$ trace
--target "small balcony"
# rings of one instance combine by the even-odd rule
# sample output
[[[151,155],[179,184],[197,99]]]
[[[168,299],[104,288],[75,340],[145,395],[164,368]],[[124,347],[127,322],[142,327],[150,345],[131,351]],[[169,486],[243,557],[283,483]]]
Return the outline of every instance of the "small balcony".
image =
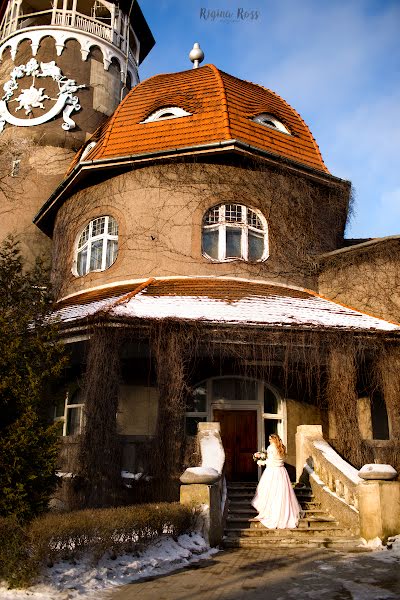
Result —
[[[19,30],[41,27],[57,27],[78,30],[95,36],[112,44],[118,48],[125,54],[127,50],[127,40],[129,36],[129,53],[137,62],[138,48],[137,39],[132,27],[128,22],[128,17],[114,4],[105,0],[10,0],[0,26],[0,43]]]

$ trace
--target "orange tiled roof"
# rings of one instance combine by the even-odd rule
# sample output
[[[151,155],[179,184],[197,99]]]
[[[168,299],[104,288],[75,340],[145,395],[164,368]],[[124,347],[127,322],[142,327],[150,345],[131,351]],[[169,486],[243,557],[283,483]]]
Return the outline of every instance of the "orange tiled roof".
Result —
[[[316,142],[307,126],[298,113],[274,92],[255,84],[238,79],[219,70],[214,65],[207,65],[196,69],[175,73],[157,75],[141,83],[130,91],[104,126],[97,133],[98,144],[84,159],[97,160],[170,150],[230,140],[237,140],[324,172],[328,172]],[[191,113],[191,116],[145,123],[141,122],[156,110],[167,106],[177,106]],[[291,131],[291,135],[252,121],[252,117],[262,112],[273,114]]]

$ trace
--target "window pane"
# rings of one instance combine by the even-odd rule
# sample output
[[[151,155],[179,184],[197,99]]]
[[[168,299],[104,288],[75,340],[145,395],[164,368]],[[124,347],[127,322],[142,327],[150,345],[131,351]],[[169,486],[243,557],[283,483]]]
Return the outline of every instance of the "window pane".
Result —
[[[205,229],[203,232],[202,240],[203,248],[203,252],[212,258],[218,259],[218,231],[216,228],[215,230]]]
[[[78,252],[77,259],[77,269],[78,275],[83,275],[86,273],[87,265],[87,246],[85,249],[80,252]]]
[[[79,240],[78,244],[78,248],[80,248],[85,244],[89,237],[89,234],[90,224],[88,224],[82,233]]]
[[[205,217],[205,221],[203,222],[207,225],[208,224],[214,224],[219,222],[219,207],[213,207],[213,208],[209,210]]]
[[[66,435],[76,435],[80,433],[81,417],[82,411],[82,407],[77,407],[73,408],[68,408],[67,413],[67,422]]]
[[[256,400],[257,396],[257,382],[255,381],[241,379],[235,378],[230,379],[219,379],[213,381],[213,399],[240,400]]]
[[[105,230],[105,217],[101,217],[93,220],[92,235],[94,237],[103,234]]]
[[[111,217],[109,217],[108,228],[108,234],[111,235],[118,235],[118,225],[115,219]]]
[[[226,258],[240,257],[242,256],[241,247],[241,242],[242,232],[240,228],[236,228],[226,227]]]
[[[271,389],[265,386],[264,389],[264,411],[265,413],[276,414],[278,413],[278,401],[276,396],[272,391]]]
[[[187,417],[186,420],[186,435],[191,436],[196,436],[197,434],[197,424],[200,422],[204,422],[206,421],[206,417]]]
[[[206,386],[199,386],[194,390],[192,395],[188,398],[187,403],[186,412],[206,412],[206,402],[207,398],[206,393]]]
[[[248,261],[254,261],[258,260],[262,257],[264,250],[264,236],[254,233],[256,232],[248,231]]]
[[[90,271],[97,270],[101,269],[102,265],[103,242],[103,240],[101,239],[92,242],[91,247],[90,270]]]
[[[118,241],[114,240],[108,240],[107,242],[106,267],[107,268],[111,266],[115,261],[117,257],[118,251]]]
[[[226,222],[241,222],[243,221],[242,216],[242,206],[237,204],[227,204],[225,210],[225,218]]]
[[[278,427],[281,421],[276,419],[264,419],[265,444],[266,448],[269,444],[269,443],[268,439],[271,434],[278,434]]]
[[[249,226],[253,227],[262,231],[263,227],[260,219],[256,213],[250,209],[248,209],[247,212],[247,222]]]

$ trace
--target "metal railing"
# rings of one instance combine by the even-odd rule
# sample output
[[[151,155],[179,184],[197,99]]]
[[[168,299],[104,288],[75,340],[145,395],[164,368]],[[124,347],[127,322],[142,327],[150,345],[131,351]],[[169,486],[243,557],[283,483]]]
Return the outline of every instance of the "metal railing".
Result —
[[[17,16],[12,18],[7,12],[1,24],[0,35],[0,40],[19,30],[29,27],[46,26],[56,26],[71,27],[92,34],[116,45],[124,52],[126,49],[126,41],[124,37],[110,25],[88,16],[74,11],[50,10]]]

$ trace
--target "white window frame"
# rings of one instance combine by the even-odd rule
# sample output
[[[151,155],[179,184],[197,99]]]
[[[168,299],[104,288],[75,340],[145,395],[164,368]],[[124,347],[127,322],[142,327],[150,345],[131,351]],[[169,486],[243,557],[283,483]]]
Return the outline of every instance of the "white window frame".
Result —
[[[118,230],[118,224],[115,218],[110,216],[102,215],[91,220],[79,234],[76,242],[75,253],[75,258],[73,268],[74,275],[79,277],[87,275],[90,272],[101,272],[111,267],[115,262],[118,256],[118,241],[119,237]],[[90,269],[92,246],[93,242],[100,241],[101,239],[103,243],[102,248],[101,267],[97,269]],[[117,250],[113,262],[108,265],[106,264],[107,256],[107,246],[110,241],[117,241]],[[105,219],[104,230],[101,234],[93,235],[93,225],[97,220],[103,218]],[[79,256],[86,248],[87,250],[85,271],[80,274],[78,270]],[[110,219],[113,219],[117,226],[117,234],[108,234],[108,228]],[[83,234],[89,226],[88,236],[85,242],[79,247],[79,243]]]
[[[67,391],[65,399],[65,404],[64,417],[58,420],[63,419],[63,436],[68,438],[70,434],[67,433],[68,421],[68,410],[75,409],[73,410],[79,409],[79,431],[76,435],[81,435],[83,427],[84,409],[84,404],[83,402],[72,404],[68,403],[70,395]]]
[[[235,202],[217,205],[209,208],[203,217],[202,232],[207,231],[218,231],[218,258],[208,255],[203,248],[202,253],[204,257],[215,262],[229,262],[237,260],[249,261],[248,254],[248,235],[250,231],[263,236],[264,248],[262,256],[254,262],[261,262],[266,260],[269,256],[268,231],[268,225],[266,220],[260,211]],[[226,256],[226,233],[227,229],[236,229],[241,230],[241,256],[232,257]],[[226,220],[226,207],[231,205],[240,206],[242,211],[242,218],[241,222],[232,222]],[[248,210],[252,212],[260,219],[263,229],[261,230],[248,224],[247,220],[248,214]],[[214,223],[206,224],[205,220],[209,212],[216,209],[219,209],[219,215],[218,222]]]
[[[164,107],[155,111],[148,116],[145,120],[141,122],[142,124],[147,123],[160,121],[178,118],[186,116],[191,116],[192,114],[179,107],[172,106],[174,107]]]
[[[199,382],[194,386],[194,390],[202,385],[206,390],[206,404],[205,411],[189,411],[185,412],[185,418],[195,417],[204,418],[205,416],[205,421],[214,421],[214,410],[253,410],[257,411],[257,428],[258,448],[253,451],[268,447],[268,439],[265,439],[265,429],[264,424],[265,420],[274,420],[278,422],[277,431],[284,444],[287,445],[287,413],[285,400],[276,387],[261,380],[251,378],[232,375],[225,375],[227,376],[213,377]],[[213,382],[224,379],[230,380],[235,379],[243,381],[247,380],[256,383],[257,387],[256,392],[256,398],[251,400],[244,398],[240,400],[220,399],[213,396]],[[266,387],[273,393],[277,400],[277,413],[264,413],[264,391]]]

